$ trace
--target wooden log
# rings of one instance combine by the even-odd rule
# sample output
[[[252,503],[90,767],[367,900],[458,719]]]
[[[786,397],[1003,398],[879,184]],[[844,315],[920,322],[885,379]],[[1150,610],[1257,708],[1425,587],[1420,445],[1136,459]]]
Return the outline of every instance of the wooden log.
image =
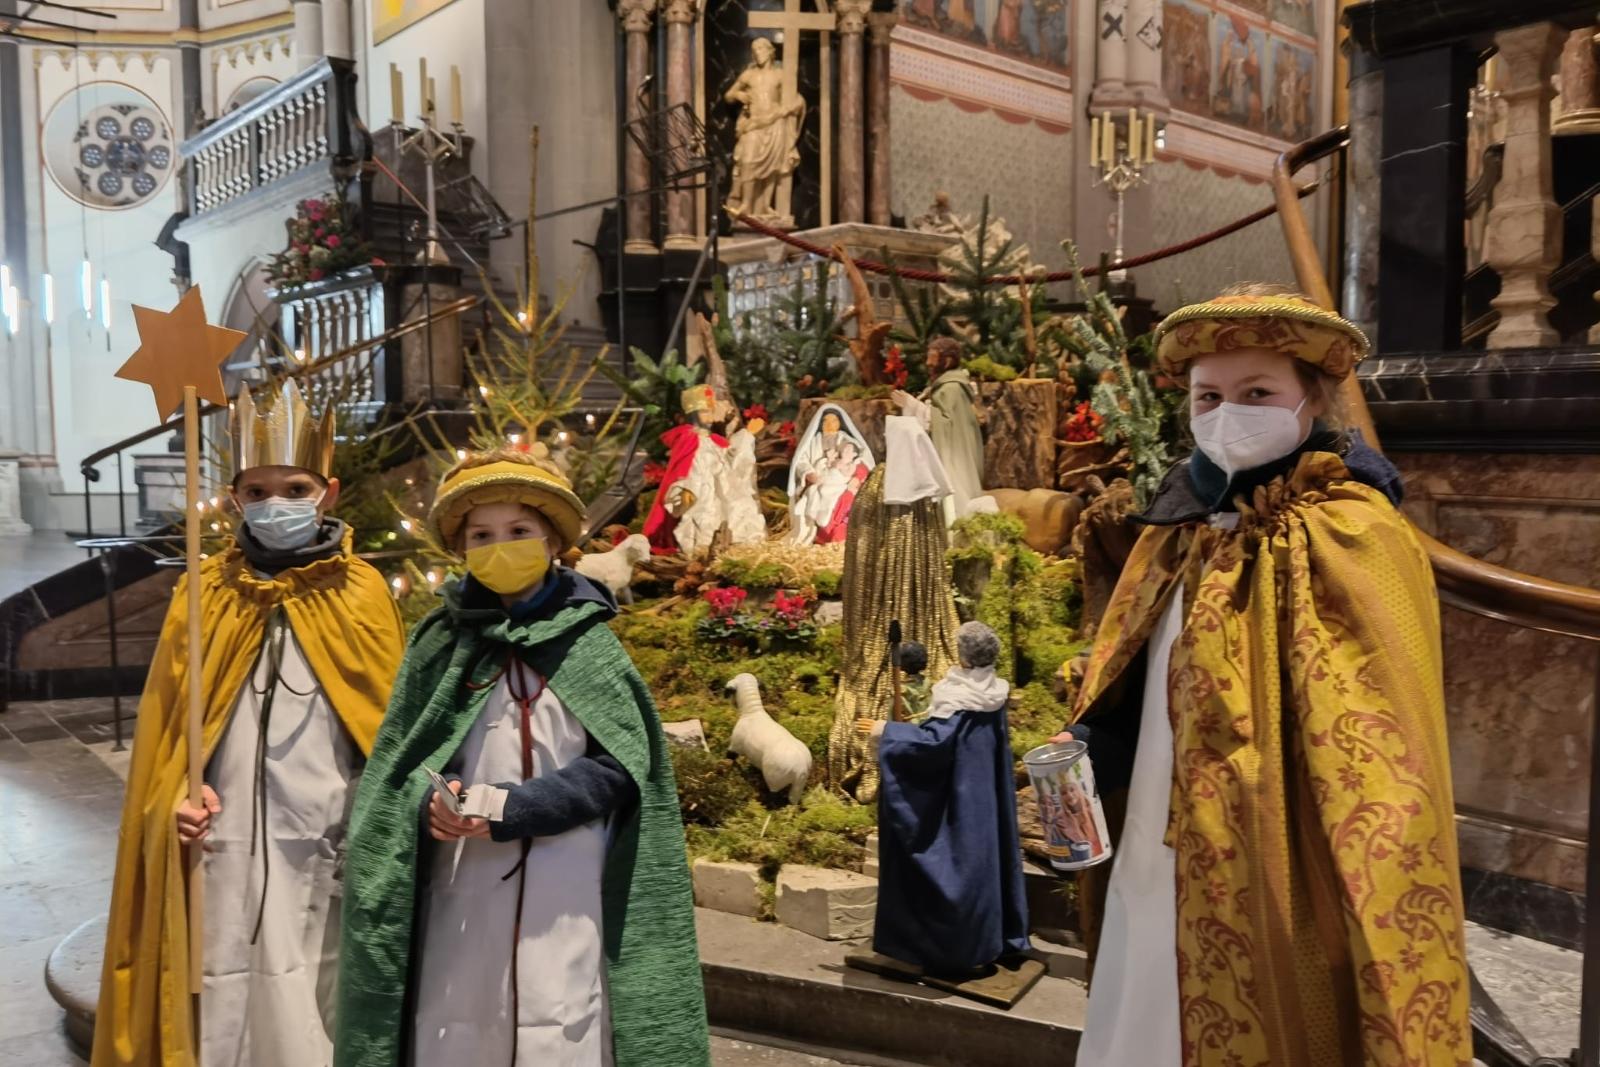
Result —
[[[1056,435],[1058,410],[1056,382],[1045,379],[1020,379],[1004,383],[978,383],[985,414],[984,488],[1053,489],[1057,487]]]

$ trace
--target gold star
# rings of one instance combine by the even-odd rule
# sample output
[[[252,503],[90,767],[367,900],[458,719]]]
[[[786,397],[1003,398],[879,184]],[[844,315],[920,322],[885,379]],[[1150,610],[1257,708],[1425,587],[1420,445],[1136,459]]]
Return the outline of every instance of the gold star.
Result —
[[[165,312],[135,305],[133,310],[140,339],[140,346],[115,374],[122,379],[147,383],[153,389],[160,419],[164,421],[182,405],[184,388],[193,385],[201,399],[224,406],[228,401],[219,369],[222,361],[246,338],[245,332],[207,324],[199,286],[188,288],[173,311]]]

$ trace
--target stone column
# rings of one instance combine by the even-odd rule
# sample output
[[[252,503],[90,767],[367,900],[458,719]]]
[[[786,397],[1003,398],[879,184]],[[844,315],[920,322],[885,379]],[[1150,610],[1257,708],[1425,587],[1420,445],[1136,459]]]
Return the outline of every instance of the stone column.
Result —
[[[1141,108],[1148,107],[1164,113],[1168,108],[1168,100],[1164,91],[1162,69],[1164,6],[1163,0],[1129,0],[1127,14],[1126,71],[1127,87]]]
[[[294,0],[292,5],[294,25],[294,50],[298,69],[303,70],[316,63],[323,55],[322,21],[323,17],[319,0]]]
[[[1351,134],[1346,185],[1343,307],[1345,315],[1363,329],[1373,341],[1377,341],[1378,268],[1381,140],[1383,101],[1383,77],[1382,70],[1367,52],[1352,48],[1348,92],[1349,123]]]
[[[1594,25],[1571,31],[1567,37],[1561,54],[1558,81],[1562,106],[1561,113],[1552,123],[1556,132],[1600,132],[1600,59],[1595,48],[1600,39]]]
[[[351,0],[321,0],[321,30],[323,51],[327,56],[344,59],[354,59],[352,45]]]
[[[876,13],[870,16],[870,49],[868,69],[867,129],[868,187],[868,221],[875,225],[890,226],[892,208],[891,185],[890,94],[890,43],[892,30],[898,18],[892,13]]]
[[[838,222],[860,222],[865,220],[865,185],[863,107],[863,34],[871,5],[870,0],[838,0],[836,5],[839,57],[838,89],[839,93],[838,128],[839,140],[838,163]]]
[[[1548,311],[1556,302],[1549,290],[1548,278],[1559,264],[1562,218],[1552,190],[1550,107],[1554,94],[1551,77],[1565,34],[1550,23],[1535,23],[1495,34],[1504,73],[1502,96],[1506,106],[1506,131],[1503,173],[1488,220],[1483,259],[1501,275],[1501,293],[1491,302],[1501,313],[1500,321],[1487,340],[1490,348],[1540,347],[1558,344],[1559,336],[1549,323]]]
[[[651,17],[656,8],[656,0],[618,0],[617,13],[626,34],[625,114],[629,121],[639,119],[641,112],[638,90],[649,74]],[[631,196],[627,202],[625,252],[648,253],[656,251],[651,228],[651,198],[647,196]],[[650,167],[642,149],[630,135],[625,140],[624,190],[631,194],[648,188],[650,183]]]
[[[1127,103],[1127,40],[1128,0],[1098,0],[1096,27],[1096,59],[1091,100],[1096,107],[1110,107]]]
[[[661,0],[661,16],[666,24],[666,91],[668,107],[692,110],[693,59],[690,46],[691,26],[698,16],[698,0]],[[667,228],[665,246],[670,249],[699,248],[699,242],[695,232],[693,193],[687,189],[666,192]],[[687,162],[685,155],[686,145],[678,145],[672,159],[672,170],[682,170]]]
[[[20,452],[0,449],[0,538],[26,536],[32,533],[32,527],[22,519],[19,465]]]

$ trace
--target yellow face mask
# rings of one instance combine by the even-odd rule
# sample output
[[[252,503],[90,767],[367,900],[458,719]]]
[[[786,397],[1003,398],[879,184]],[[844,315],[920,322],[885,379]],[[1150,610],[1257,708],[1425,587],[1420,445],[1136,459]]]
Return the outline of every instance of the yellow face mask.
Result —
[[[468,570],[485,587],[498,594],[507,595],[527,590],[540,583],[549,571],[551,562],[548,548],[543,538],[534,538],[500,542],[470,548],[465,555]]]

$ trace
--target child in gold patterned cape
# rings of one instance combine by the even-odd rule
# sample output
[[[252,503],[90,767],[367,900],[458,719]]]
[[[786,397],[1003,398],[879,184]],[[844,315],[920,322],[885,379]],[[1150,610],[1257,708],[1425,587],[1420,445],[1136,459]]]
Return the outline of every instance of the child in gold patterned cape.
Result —
[[[1189,387],[1197,452],[1170,472],[1142,517],[1145,527],[1100,624],[1069,733],[1087,742],[1102,792],[1127,791],[1127,807],[1102,905],[1092,899],[1100,926],[1080,1067],[1135,1064],[1232,1065],[1466,1064],[1472,1060],[1461,896],[1443,698],[1438,604],[1428,557],[1397,510],[1399,475],[1380,455],[1340,428],[1336,388],[1367,350],[1356,327],[1286,289],[1250,284],[1167,317],[1157,334],[1159,364]]]

